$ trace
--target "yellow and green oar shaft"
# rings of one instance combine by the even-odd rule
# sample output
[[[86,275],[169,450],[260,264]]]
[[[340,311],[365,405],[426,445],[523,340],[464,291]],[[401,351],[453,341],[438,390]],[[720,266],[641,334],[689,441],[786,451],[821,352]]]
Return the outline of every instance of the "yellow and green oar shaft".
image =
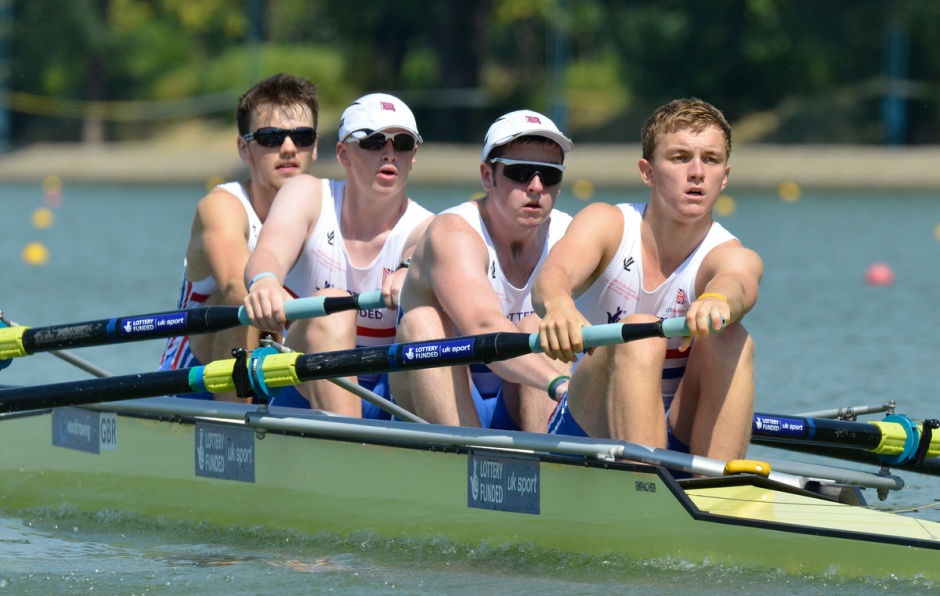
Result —
[[[778,442],[860,449],[877,454],[882,462],[892,465],[915,463],[940,455],[940,432],[933,432],[935,421],[917,422],[906,416],[891,413],[880,421],[858,422],[795,416],[784,416],[756,413],[752,427],[752,438],[771,443]]]
[[[0,389],[0,413],[206,391],[217,394],[250,387],[258,396],[271,396],[270,390],[314,380],[366,374],[498,361],[542,351],[538,334],[500,332],[416,342],[399,343],[315,354],[281,353],[271,348],[257,348],[240,366],[238,359],[223,360],[192,368],[94,379],[46,385]],[[611,345],[651,337],[676,337],[689,334],[684,317],[646,323],[597,325],[583,329],[584,346],[589,347]]]

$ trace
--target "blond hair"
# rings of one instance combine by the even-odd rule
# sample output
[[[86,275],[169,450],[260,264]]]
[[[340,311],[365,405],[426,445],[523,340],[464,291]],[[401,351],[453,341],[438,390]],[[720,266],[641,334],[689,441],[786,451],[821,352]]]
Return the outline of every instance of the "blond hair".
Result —
[[[679,130],[688,129],[697,134],[712,126],[720,130],[725,138],[726,159],[730,158],[732,144],[730,126],[720,110],[707,102],[693,97],[673,100],[657,109],[646,121],[642,129],[642,140],[643,158],[651,161],[656,148],[665,135]]]

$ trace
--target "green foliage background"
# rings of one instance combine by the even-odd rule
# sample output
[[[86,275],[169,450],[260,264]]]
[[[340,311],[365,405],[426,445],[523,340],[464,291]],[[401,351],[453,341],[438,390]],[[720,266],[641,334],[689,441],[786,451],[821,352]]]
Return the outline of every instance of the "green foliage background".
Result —
[[[377,89],[399,95],[414,108],[426,140],[475,143],[493,117],[524,106],[551,114],[578,142],[636,142],[643,119],[653,108],[675,97],[696,95],[715,103],[727,114],[740,140],[792,143],[885,143],[885,97],[893,98],[904,111],[899,142],[910,144],[940,143],[940,35],[940,2],[911,0],[656,0],[361,0],[0,0],[8,6],[4,61],[14,144],[45,140],[82,140],[90,120],[102,121],[106,139],[144,138],[159,128],[195,117],[231,124],[235,98],[257,79],[283,70],[310,78],[320,88],[324,123],[332,122],[351,99]],[[115,109],[122,101],[135,103],[130,116]],[[157,109],[187,100],[187,109]]]

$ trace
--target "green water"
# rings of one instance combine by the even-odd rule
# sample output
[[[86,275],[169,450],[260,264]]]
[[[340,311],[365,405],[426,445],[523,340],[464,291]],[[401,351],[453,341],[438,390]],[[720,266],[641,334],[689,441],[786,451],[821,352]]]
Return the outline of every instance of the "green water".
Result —
[[[933,586],[913,581],[850,581],[836,576],[798,577],[713,566],[691,566],[676,560],[633,561],[615,558],[585,558],[525,548],[459,548],[437,541],[385,541],[366,534],[345,538],[268,533],[262,528],[231,530],[168,523],[105,511],[91,517],[63,509],[0,518],[0,593],[148,593],[252,594],[341,592],[346,593],[563,593],[760,592],[773,593],[920,593]],[[763,256],[766,270],[757,307],[745,320],[757,343],[757,410],[784,414],[897,400],[900,412],[916,418],[940,417],[936,300],[940,293],[938,225],[940,221],[940,201],[930,193],[805,192],[797,203],[784,203],[772,192],[733,191],[737,211],[720,221]],[[191,214],[204,189],[196,186],[139,187],[66,185],[51,228],[38,229],[29,222],[34,209],[48,205],[39,184],[0,185],[2,213],[0,307],[7,317],[22,324],[39,326],[174,309]],[[163,341],[79,350],[75,353],[118,375],[155,369]],[[0,384],[33,384],[88,378],[74,367],[45,354],[20,359],[0,373]],[[885,504],[906,507],[930,505],[940,496],[940,479],[904,473],[908,487]],[[477,192],[476,188],[415,188],[412,196],[434,211],[449,207]],[[875,261],[885,261],[895,272],[895,284],[876,288],[865,283],[864,272]],[[25,264],[20,253],[28,242],[40,242],[50,251],[47,265]],[[643,201],[642,193],[600,189],[593,199]],[[574,213],[584,204],[566,193],[559,207]],[[755,446],[750,455],[784,457],[780,451]],[[937,521],[940,514],[929,510],[924,516]],[[802,454],[795,459],[820,461]]]

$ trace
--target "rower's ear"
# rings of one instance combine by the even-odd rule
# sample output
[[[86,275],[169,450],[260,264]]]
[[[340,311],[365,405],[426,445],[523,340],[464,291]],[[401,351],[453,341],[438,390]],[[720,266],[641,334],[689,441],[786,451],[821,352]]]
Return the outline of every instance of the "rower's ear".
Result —
[[[239,156],[242,161],[249,164],[250,158],[250,154],[248,146],[248,142],[243,137],[239,136],[237,140],[237,147]]]
[[[495,166],[485,163],[481,163],[480,166],[481,176],[481,180],[484,190],[489,191],[494,187],[494,170]]]

